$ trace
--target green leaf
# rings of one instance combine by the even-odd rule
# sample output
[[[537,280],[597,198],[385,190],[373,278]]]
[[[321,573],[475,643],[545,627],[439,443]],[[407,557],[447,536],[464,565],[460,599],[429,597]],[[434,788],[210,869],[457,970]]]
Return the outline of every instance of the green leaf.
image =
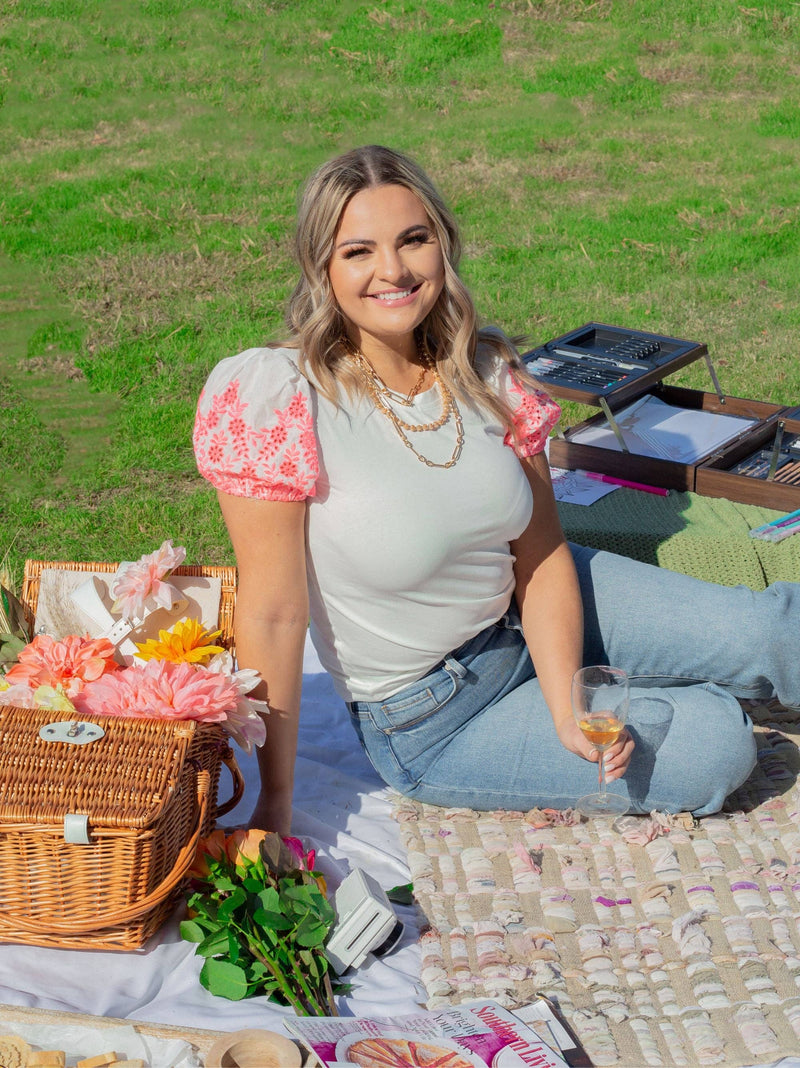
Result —
[[[262,915],[263,911],[259,909],[254,912],[252,919],[252,924],[254,931],[254,936],[267,943],[271,947],[275,948],[280,943],[282,936],[290,928],[284,920],[277,926],[270,920],[270,922],[262,922],[263,919],[271,919]]]
[[[266,910],[259,908],[254,911],[253,916],[253,921],[260,929],[266,933],[283,932],[290,930],[293,926],[293,922],[280,913],[267,912]]]
[[[396,886],[387,891],[387,897],[393,904],[410,905],[414,903],[413,885],[409,883]]]
[[[262,891],[257,898],[261,907],[253,911],[253,918],[256,924],[268,930],[289,930],[293,924],[284,914],[284,905],[275,887],[269,887]]]
[[[13,664],[17,661],[19,654],[25,647],[27,642],[13,635],[4,633],[0,635],[0,665],[7,664]]]
[[[311,976],[314,980],[318,980],[322,978],[327,970],[328,963],[323,954],[306,949],[302,949],[297,953],[306,973]]]
[[[336,914],[332,905],[323,896],[317,909],[320,922],[323,922],[330,929],[336,921]]]
[[[311,888],[306,885],[289,885],[284,888],[282,896],[288,900],[301,902],[310,906],[312,899],[312,895]]]
[[[264,909],[268,911],[277,912],[281,912],[281,901],[279,893],[275,887],[266,887],[262,892],[257,895],[260,902]]]
[[[240,944],[235,932],[229,928],[227,931],[228,953],[228,958],[231,963],[235,964],[239,961],[240,953]]]
[[[217,924],[218,903],[208,896],[201,893],[198,893],[191,896],[187,902],[188,907],[196,913],[195,919],[208,926]]]
[[[247,967],[247,975],[249,982],[253,983],[257,982],[260,983],[264,980],[268,980],[271,984],[275,985],[276,981],[263,963],[258,960],[252,960]]]
[[[196,943],[201,943],[206,936],[206,932],[199,922],[192,920],[185,920],[180,923],[180,934],[183,939],[189,942]]]
[[[313,922],[309,919],[302,922],[295,935],[296,942],[303,947],[313,947],[321,945],[324,941],[328,933],[328,929],[326,925]]]
[[[27,618],[23,605],[13,592],[4,586],[0,586],[3,602],[11,629],[11,634],[25,643],[29,642],[33,639],[32,627]]]
[[[215,929],[204,939],[196,949],[196,953],[201,956],[210,957],[219,955],[227,951],[228,945],[228,937],[226,929]]]
[[[200,983],[212,994],[236,1001],[245,998],[248,993],[248,985],[246,973],[242,968],[225,961],[210,958],[205,961],[200,974]]]
[[[247,894],[240,886],[235,888],[227,898],[220,904],[217,915],[220,920],[225,920],[229,919],[239,906],[243,905],[247,900]]]
[[[268,911],[280,912],[283,910],[283,900],[280,892],[277,886],[268,886],[258,895],[261,903]]]

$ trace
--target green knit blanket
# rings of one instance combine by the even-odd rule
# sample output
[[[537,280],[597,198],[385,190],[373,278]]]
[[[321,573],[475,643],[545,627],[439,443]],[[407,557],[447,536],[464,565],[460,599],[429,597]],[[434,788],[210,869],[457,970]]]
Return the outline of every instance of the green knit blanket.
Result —
[[[800,581],[800,534],[785,539],[779,543],[771,543],[749,537],[749,530],[780,516],[780,511],[672,490],[667,498],[623,487],[588,506],[559,502],[559,513],[566,536],[573,542],[613,552],[725,585],[744,584],[759,590],[777,580]]]

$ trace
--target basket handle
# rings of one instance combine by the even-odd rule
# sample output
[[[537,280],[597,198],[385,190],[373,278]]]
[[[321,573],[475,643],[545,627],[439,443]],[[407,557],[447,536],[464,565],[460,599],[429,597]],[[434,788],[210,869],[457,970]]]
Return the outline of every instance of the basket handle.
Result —
[[[137,918],[163,902],[182,881],[194,860],[208,806],[208,797],[210,789],[210,774],[206,769],[198,772],[197,785],[198,814],[192,835],[177,856],[172,870],[159,885],[145,897],[125,907],[116,909],[111,913],[80,922],[67,924],[49,917],[30,918],[11,912],[0,910],[0,937],[4,927],[20,928],[29,933],[63,935],[86,934],[120,925]]]
[[[233,794],[227,801],[217,805],[214,814],[214,820],[227,813],[237,806],[244,794],[245,782],[232,748],[228,745],[222,753],[221,758],[231,775],[233,786]]]

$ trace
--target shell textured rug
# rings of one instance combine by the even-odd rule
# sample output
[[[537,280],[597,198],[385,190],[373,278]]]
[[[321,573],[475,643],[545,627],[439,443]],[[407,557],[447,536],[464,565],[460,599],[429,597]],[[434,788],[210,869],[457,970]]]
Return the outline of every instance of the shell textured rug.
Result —
[[[729,799],[724,812],[697,822],[687,815],[576,821],[571,814],[543,811],[490,813],[432,807],[398,797],[394,808],[409,859],[415,895],[429,923],[421,935],[422,975],[430,1008],[491,996],[510,1008],[525,1004],[539,992],[555,997],[575,1028],[595,1065],[763,1065],[800,1051],[800,755],[800,715],[777,707],[750,703],[747,708],[755,723],[759,761],[749,780]]]

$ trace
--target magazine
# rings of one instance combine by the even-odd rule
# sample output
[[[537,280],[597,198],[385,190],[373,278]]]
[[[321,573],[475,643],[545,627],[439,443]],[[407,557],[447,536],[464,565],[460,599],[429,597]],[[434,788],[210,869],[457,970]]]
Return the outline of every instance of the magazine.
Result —
[[[440,1010],[386,1018],[360,1019],[335,1017],[286,1019],[283,1025],[310,1050],[325,1068],[421,1068],[512,1068],[517,1065],[532,1068],[562,1068],[567,1063],[561,1055],[517,1017],[492,1000],[473,1002]]]

